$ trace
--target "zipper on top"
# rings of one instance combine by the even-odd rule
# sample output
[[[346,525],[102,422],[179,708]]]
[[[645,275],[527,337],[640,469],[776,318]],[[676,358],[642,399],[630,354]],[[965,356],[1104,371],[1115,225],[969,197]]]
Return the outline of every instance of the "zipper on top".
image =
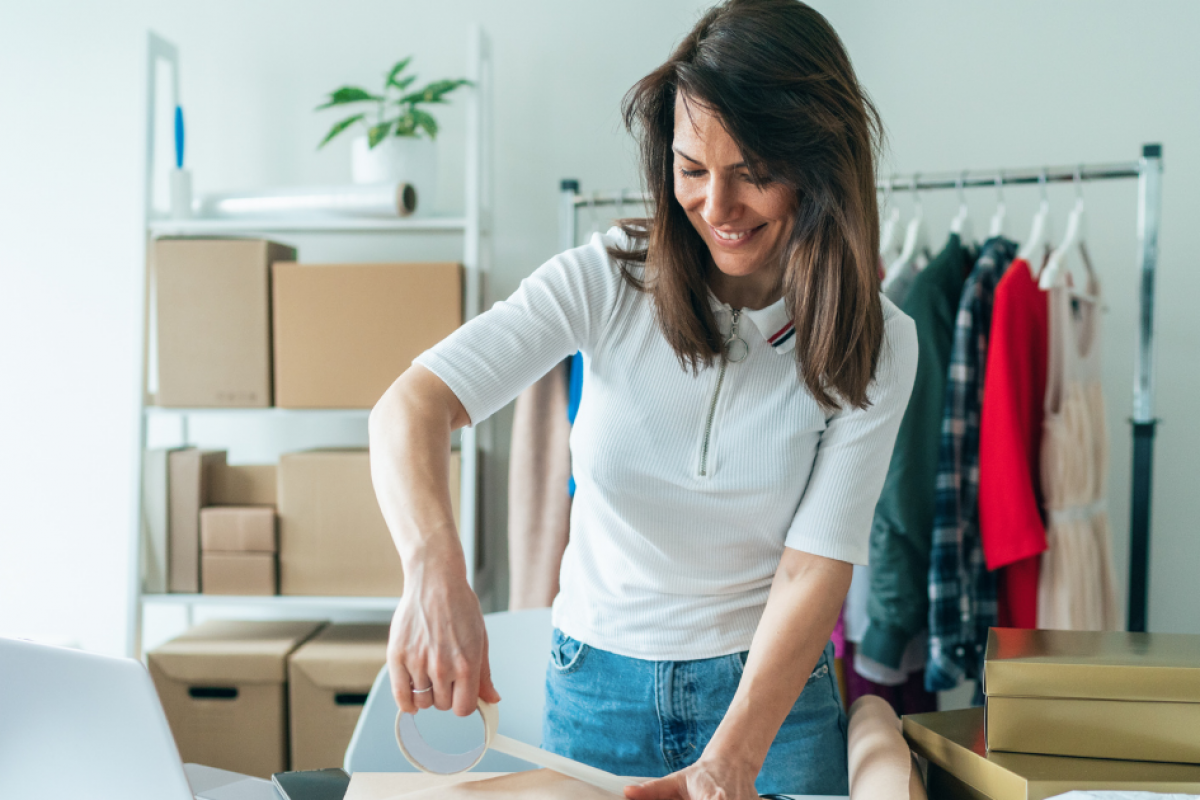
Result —
[[[724,343],[717,381],[713,394],[704,430],[699,474],[702,478],[707,476],[708,457],[713,425],[718,402],[722,388],[728,363],[740,363],[748,354],[748,344],[738,336],[738,326],[742,311],[738,309],[731,309],[732,319],[730,333]]]

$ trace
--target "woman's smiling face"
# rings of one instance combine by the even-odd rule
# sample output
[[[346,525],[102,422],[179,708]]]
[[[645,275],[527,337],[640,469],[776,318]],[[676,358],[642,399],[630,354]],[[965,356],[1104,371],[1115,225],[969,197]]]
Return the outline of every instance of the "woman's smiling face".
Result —
[[[778,286],[781,268],[779,257],[791,229],[793,208],[792,194],[781,183],[755,185],[738,146],[714,113],[680,95],[676,101],[673,145],[675,197],[704,241],[721,276],[713,275],[714,283],[741,287],[737,294],[745,294],[753,306],[757,292],[768,294]],[[734,304],[729,297],[720,298]]]

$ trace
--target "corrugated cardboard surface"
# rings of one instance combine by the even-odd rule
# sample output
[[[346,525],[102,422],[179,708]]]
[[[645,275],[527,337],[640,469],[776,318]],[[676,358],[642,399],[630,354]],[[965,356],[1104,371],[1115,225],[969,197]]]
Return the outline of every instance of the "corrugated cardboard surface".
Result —
[[[366,450],[326,450],[284,454],[279,462],[279,501],[280,593],[286,595],[401,596],[403,588],[402,564],[375,497]]]
[[[505,773],[470,772],[453,775],[435,775],[420,773],[366,773],[360,772],[353,775],[344,800],[385,800],[392,797],[421,791],[429,788],[455,785],[460,783],[478,781],[500,776]]]
[[[993,628],[989,635],[985,674],[987,742],[992,750],[1101,758],[1200,763],[1200,636],[1117,632],[1035,631]]]
[[[1200,765],[1076,758],[990,751],[984,745],[984,709],[973,709],[910,715],[903,718],[903,731],[913,750],[978,794],[953,793],[949,797],[984,797],[993,800],[1041,800],[1073,790],[1117,789],[1167,793],[1200,794]],[[931,783],[930,800],[936,797]]]
[[[169,452],[168,459],[169,528],[168,533],[168,590],[177,593],[196,593],[200,591],[200,509],[209,503],[209,495],[212,473],[225,464],[225,451],[204,451],[192,448]]]
[[[276,514],[274,506],[210,506],[202,509],[200,515],[201,547],[207,551],[277,553],[276,530]]]
[[[255,239],[165,238],[154,241],[153,258],[156,292],[158,384],[155,402],[161,406],[186,407],[266,407],[272,404],[270,284],[270,262],[295,258],[294,248]]]
[[[303,264],[280,262],[273,267],[273,298],[275,405],[293,408],[371,408],[415,357],[454,331],[462,322],[462,269],[457,263],[349,264]]]
[[[255,505],[275,505],[277,501],[277,484],[276,466],[272,464],[265,465],[227,465],[215,471],[209,499],[213,505],[250,506]]]
[[[289,683],[292,769],[299,770],[341,766],[365,699],[386,659],[386,651],[389,625],[384,624],[329,625],[297,650],[289,660]]]
[[[277,571],[277,555],[273,553],[235,552],[203,552],[202,557],[202,593],[214,595],[270,596],[278,593]]]
[[[266,778],[288,768],[288,737],[286,694],[286,656],[318,630],[323,623],[310,621],[277,621],[267,622],[211,621],[202,624],[147,654],[148,665],[183,761],[197,763]]]

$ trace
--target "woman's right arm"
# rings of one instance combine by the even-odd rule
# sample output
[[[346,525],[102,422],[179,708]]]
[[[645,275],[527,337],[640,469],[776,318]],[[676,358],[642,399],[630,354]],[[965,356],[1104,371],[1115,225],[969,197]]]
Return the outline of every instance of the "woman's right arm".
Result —
[[[453,518],[448,479],[452,431],[471,423],[466,410],[451,389],[428,368],[413,365],[392,384],[371,412],[369,424],[371,474],[380,506],[403,562],[405,582],[403,596],[393,618],[387,655],[393,693],[401,710],[410,713],[432,706],[464,716],[474,712],[478,697],[493,703],[500,699],[490,679],[486,632],[478,600],[467,580],[464,557]],[[412,691],[432,686],[432,692]]]

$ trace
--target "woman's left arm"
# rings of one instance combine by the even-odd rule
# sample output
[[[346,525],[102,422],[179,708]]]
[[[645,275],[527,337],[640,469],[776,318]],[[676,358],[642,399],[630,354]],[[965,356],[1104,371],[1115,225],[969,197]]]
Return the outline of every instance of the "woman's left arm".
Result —
[[[722,797],[731,800],[758,798],[754,784],[769,749],[784,720],[801,693],[834,628],[851,580],[852,564],[785,548],[735,696],[720,726],[697,763],[675,774],[625,790],[631,800]]]

